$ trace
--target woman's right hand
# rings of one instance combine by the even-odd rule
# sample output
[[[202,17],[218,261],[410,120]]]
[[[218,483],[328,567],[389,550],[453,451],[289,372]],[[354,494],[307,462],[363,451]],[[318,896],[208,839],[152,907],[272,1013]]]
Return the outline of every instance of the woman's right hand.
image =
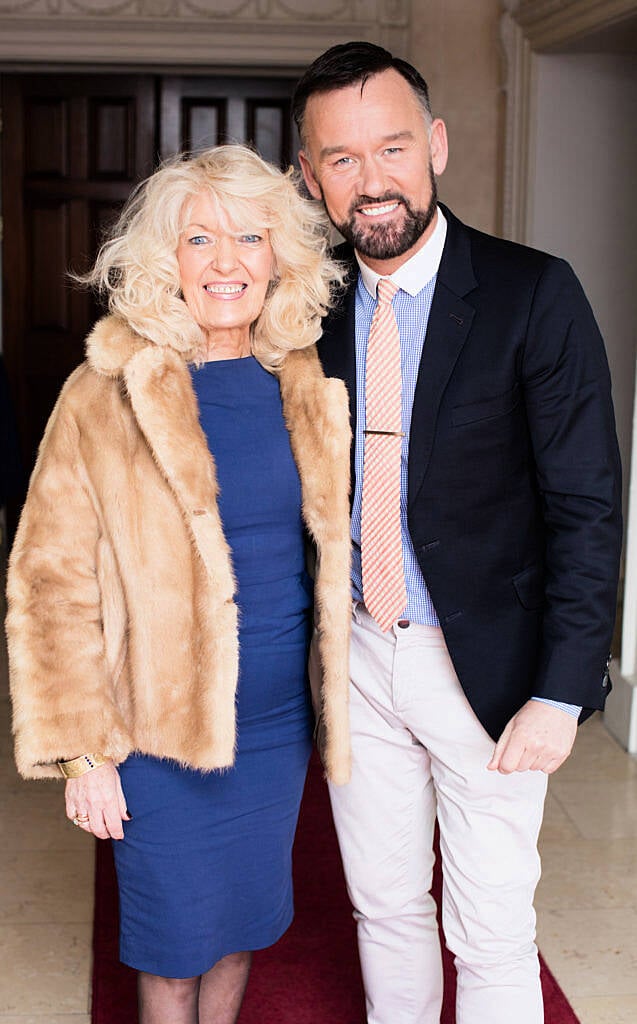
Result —
[[[106,761],[104,764],[81,775],[67,780],[65,791],[66,812],[68,819],[77,823],[81,828],[99,838],[123,839],[124,835],[122,821],[130,820],[117,768],[112,761]]]

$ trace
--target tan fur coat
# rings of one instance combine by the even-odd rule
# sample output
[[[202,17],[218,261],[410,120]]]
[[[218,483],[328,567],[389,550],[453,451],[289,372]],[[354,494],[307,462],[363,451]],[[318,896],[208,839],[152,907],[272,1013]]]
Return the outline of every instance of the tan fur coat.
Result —
[[[235,746],[235,695],[238,665],[238,635],[232,564],[218,509],[215,465],[199,422],[197,404],[185,358],[178,351],[148,342],[110,316],[99,323],[88,339],[87,360],[68,379],[46,429],[10,560],[7,626],[17,766],[24,777],[57,776],[54,762],[87,752],[102,753],[120,763],[132,750],[163,757],[207,771],[232,765]],[[278,372],[285,419],[301,481],[304,519],[317,547],[316,612],[323,677],[321,709],[326,736],[324,755],[327,776],[336,782],[345,782],[350,774],[347,707],[350,605],[349,470],[350,434],[348,404],[343,382],[324,377],[314,348],[291,352]]]

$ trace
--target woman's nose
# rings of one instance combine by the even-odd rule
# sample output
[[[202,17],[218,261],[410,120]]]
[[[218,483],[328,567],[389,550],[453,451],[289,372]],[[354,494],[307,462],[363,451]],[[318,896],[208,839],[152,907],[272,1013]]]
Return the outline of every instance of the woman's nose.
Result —
[[[224,273],[228,273],[236,267],[238,262],[237,257],[237,240],[228,235],[220,235],[214,248],[213,261],[213,265],[220,271]]]

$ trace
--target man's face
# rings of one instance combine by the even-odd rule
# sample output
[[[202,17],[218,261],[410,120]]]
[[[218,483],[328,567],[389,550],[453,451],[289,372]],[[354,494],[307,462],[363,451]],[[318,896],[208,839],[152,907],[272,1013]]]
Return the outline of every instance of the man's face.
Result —
[[[436,215],[436,191],[434,175],[442,173],[448,159],[445,124],[437,118],[429,129],[418,100],[407,81],[392,68],[369,78],[362,90],[360,84],[310,96],[306,107],[304,130],[306,145],[299,155],[305,179],[313,198],[322,198],[330,219],[371,268],[382,274],[391,273],[423,245],[433,231]]]

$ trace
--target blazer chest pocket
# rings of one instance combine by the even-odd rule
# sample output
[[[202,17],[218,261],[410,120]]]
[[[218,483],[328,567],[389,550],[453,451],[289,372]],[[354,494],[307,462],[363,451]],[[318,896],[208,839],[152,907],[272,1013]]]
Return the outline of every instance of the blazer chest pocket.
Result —
[[[461,426],[487,419],[504,415],[511,412],[520,402],[520,389],[517,383],[512,389],[493,397],[470,403],[456,406],[452,409],[452,426]]]
[[[523,607],[529,610],[535,610],[541,608],[544,603],[544,575],[540,565],[531,565],[514,576],[512,581],[519,600]]]

